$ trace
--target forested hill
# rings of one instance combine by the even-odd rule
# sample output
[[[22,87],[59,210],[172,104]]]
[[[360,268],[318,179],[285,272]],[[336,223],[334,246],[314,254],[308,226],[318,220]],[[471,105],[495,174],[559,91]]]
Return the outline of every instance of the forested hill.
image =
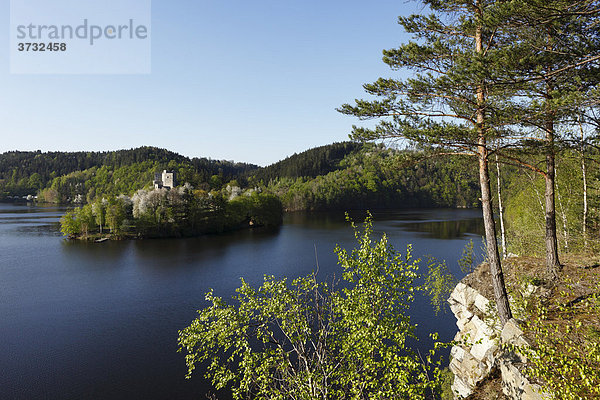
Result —
[[[433,157],[421,152],[401,151],[374,144],[364,144],[352,150],[340,161],[331,160],[329,171],[314,177],[305,174],[277,177],[268,181],[267,190],[277,195],[282,201],[285,209],[292,211],[297,210],[336,210],[429,207],[478,207],[478,184],[476,171],[472,166],[472,160],[465,156],[447,157]],[[302,155],[290,158],[290,163],[297,159],[302,160]]]
[[[149,146],[145,146],[133,149],[101,152],[48,152],[42,153],[41,151],[29,152],[13,151],[0,154],[0,180],[19,180],[37,173],[44,180],[78,171],[82,171],[94,167],[100,167],[104,166],[118,168],[142,162],[149,161],[166,164],[170,162],[181,163],[189,163],[197,169],[207,169],[217,174],[221,168],[225,174],[231,176],[259,168],[255,165],[214,160],[203,158],[189,158],[168,150]]]
[[[44,189],[52,189],[66,191],[65,186],[80,186],[78,190],[69,190],[69,194],[53,199],[61,202],[72,197],[71,195],[77,191],[82,191],[81,186],[86,186],[88,191],[93,188],[99,193],[112,193],[118,190],[129,191],[138,189],[150,183],[155,172],[161,169],[169,169],[181,173],[180,178],[197,185],[205,183],[208,188],[212,179],[214,185],[219,185],[258,168],[256,165],[200,158],[189,158],[165,149],[147,146],[134,149],[103,152],[27,152],[13,151],[0,154],[0,199],[15,196],[21,196],[38,193]],[[110,189],[111,181],[119,184]]]
[[[52,175],[56,176],[65,175],[72,172],[85,170],[94,167],[100,167],[104,165],[114,167],[119,167],[148,160],[152,161],[167,162],[172,160],[176,162],[184,162],[187,158],[171,151],[152,147],[141,147],[136,149],[105,152],[48,152],[42,153],[41,151],[29,152],[13,151],[0,154],[0,179],[11,179],[14,174],[16,179],[30,176],[36,173],[46,180]]]
[[[270,181],[279,178],[290,178],[307,177],[314,178],[320,175],[325,175],[328,173],[340,168],[340,163],[345,157],[362,149],[364,145],[354,142],[342,142],[313,148],[286,158],[269,166],[253,171],[248,174],[254,177],[258,183],[260,180],[266,184]]]
[[[113,198],[123,194],[131,196],[138,190],[151,188],[155,172],[165,169],[175,172],[177,184],[190,183],[198,196],[222,194],[226,199],[243,190],[256,188],[277,195],[287,210],[337,210],[418,207],[477,207],[477,178],[467,159],[459,158],[428,157],[421,153],[403,152],[380,145],[343,142],[314,148],[294,155],[265,168],[260,168],[254,165],[198,158],[191,159],[164,149],[148,147],[110,152],[43,153],[39,152],[12,152],[0,154],[0,199],[21,198],[28,195],[37,195],[40,201],[54,203],[89,203],[101,198]]]
[[[464,157],[431,157],[422,152],[400,151],[372,143],[342,142],[314,148],[291,156],[270,166],[252,171],[246,174],[249,184],[263,187],[280,198],[287,211],[309,210],[337,210],[424,207],[475,207],[479,206],[477,176],[470,164],[472,160]]]

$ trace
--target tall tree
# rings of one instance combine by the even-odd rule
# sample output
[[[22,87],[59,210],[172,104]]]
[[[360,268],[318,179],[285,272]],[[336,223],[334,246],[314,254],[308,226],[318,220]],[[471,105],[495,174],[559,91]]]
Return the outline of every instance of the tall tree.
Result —
[[[92,212],[95,218],[95,223],[99,226],[100,234],[104,233],[103,232],[103,226],[105,225],[107,212],[107,205],[105,199],[97,199],[97,201],[92,204]]]
[[[512,115],[516,117],[515,125],[522,127],[517,141],[508,143],[506,148],[525,146],[543,155],[545,167],[539,167],[509,153],[507,157],[539,173],[545,178],[545,227],[546,263],[549,274],[557,277],[561,267],[559,259],[556,230],[555,181],[556,153],[562,142],[558,126],[578,114],[578,107],[574,104],[581,104],[587,92],[598,83],[599,42],[597,20],[600,10],[600,2],[593,0],[515,0],[506,8],[510,13],[505,19],[504,34],[511,44],[510,51],[513,56],[507,59],[504,71],[508,77],[504,83],[512,88],[515,95],[512,99],[513,109]]]
[[[498,207],[499,217],[501,238],[502,254],[502,258],[506,259],[508,254],[507,251],[506,236],[504,222],[504,212],[502,196],[501,183],[501,175],[500,164],[498,160],[498,155],[496,152],[495,156],[495,160],[497,177],[497,185]]]
[[[585,153],[586,155],[585,136],[584,131],[581,119],[581,116],[578,116],[578,123],[580,131],[580,152],[581,158],[582,180],[583,197],[582,228],[582,233],[584,242],[584,246],[587,247],[587,226],[588,210],[587,187],[586,166]]]
[[[436,150],[441,154],[469,154],[477,157],[488,259],[499,317],[503,325],[511,316],[497,244],[490,185],[489,162],[490,150],[487,144],[498,139],[502,132],[498,127],[503,123],[496,119],[503,113],[494,111],[500,109],[502,96],[506,96],[506,86],[492,84],[494,75],[506,56],[505,49],[496,46],[498,34],[501,30],[501,21],[496,17],[505,3],[488,0],[447,0],[423,0],[432,11],[431,15],[414,15],[399,18],[399,22],[414,39],[398,48],[384,51],[384,60],[393,70],[406,69],[414,71],[413,77],[402,80],[381,78],[374,83],[363,85],[367,92],[381,99],[371,101],[357,100],[355,105],[344,104],[338,111],[364,119],[379,118],[379,124],[373,129],[354,126],[353,138],[371,140],[390,138],[401,139]]]

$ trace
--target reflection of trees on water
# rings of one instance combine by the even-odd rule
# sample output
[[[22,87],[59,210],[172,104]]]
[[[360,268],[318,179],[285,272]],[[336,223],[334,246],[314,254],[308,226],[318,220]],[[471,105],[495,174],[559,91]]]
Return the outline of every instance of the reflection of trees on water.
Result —
[[[282,227],[259,227],[218,234],[208,234],[191,238],[149,239],[131,241],[136,258],[151,263],[146,265],[159,265],[163,267],[172,269],[179,268],[185,268],[199,264],[203,261],[213,260],[223,256],[228,252],[234,250],[240,246],[252,246],[271,241],[279,235]]]
[[[284,217],[285,224],[302,225],[310,228],[327,229],[338,229],[351,228],[346,219],[344,211],[329,211],[315,212],[299,211],[286,213]],[[350,211],[348,214],[353,221],[363,221],[367,215],[367,211]],[[375,223],[377,219],[375,216]]]
[[[375,227],[379,221],[384,222],[396,229],[412,232],[426,233],[428,237],[439,239],[458,239],[463,237],[467,234],[484,235],[482,218],[468,218],[473,216],[472,210],[435,209],[429,210],[373,211]],[[285,224],[300,225],[305,227],[330,230],[350,228],[343,211],[330,212],[296,212],[286,213],[284,218]],[[367,212],[355,210],[348,213],[353,221],[363,221]],[[469,214],[466,215],[456,215],[461,212]],[[436,219],[446,217],[450,220]],[[405,222],[408,218],[410,222]]]
[[[60,231],[59,219],[63,215],[65,208],[30,206],[16,205],[11,202],[6,204],[0,204],[0,223],[4,229],[8,229],[13,230],[21,234],[40,236],[45,236],[49,235],[56,236],[61,236]]]
[[[95,262],[102,263],[108,266],[118,261],[124,257],[128,251],[129,243],[126,241],[115,241],[100,243],[96,243],[92,241],[84,241],[62,240],[61,243],[61,249],[66,258],[70,257],[75,259],[80,258],[86,262]]]
[[[427,233],[430,237],[438,239],[454,239],[463,237],[466,233],[471,234],[484,235],[483,220],[478,218],[476,219],[441,221],[428,221],[402,224],[402,228],[409,231]]]
[[[39,223],[41,222],[27,220],[19,223],[12,222],[16,227],[16,231],[23,234],[39,236],[46,236],[50,235],[60,237],[63,235],[59,232],[60,227],[59,223],[54,222],[50,223]],[[1,220],[0,223],[4,223]]]

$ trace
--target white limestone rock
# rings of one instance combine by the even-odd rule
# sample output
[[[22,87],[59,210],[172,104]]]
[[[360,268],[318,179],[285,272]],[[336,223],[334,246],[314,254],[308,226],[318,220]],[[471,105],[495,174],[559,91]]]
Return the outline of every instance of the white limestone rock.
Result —
[[[491,318],[487,314],[490,309],[490,301],[474,289],[460,282],[455,288],[448,300],[451,309],[457,319],[458,332],[455,337],[455,341],[464,343],[454,346],[451,350],[450,370],[455,374],[452,389],[458,399],[464,398],[472,394],[478,383],[482,381],[491,371],[495,367],[500,367],[503,383],[503,392],[510,398],[514,400],[547,400],[549,396],[541,392],[539,385],[531,384],[518,367],[528,360],[521,355],[513,352],[507,353],[502,350],[501,343],[519,346],[529,346],[516,320],[510,319],[501,330],[497,323],[490,325]]]

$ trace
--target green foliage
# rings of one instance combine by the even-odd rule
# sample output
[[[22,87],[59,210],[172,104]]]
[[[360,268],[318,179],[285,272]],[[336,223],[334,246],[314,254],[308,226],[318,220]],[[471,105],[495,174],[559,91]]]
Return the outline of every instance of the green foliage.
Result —
[[[71,238],[75,237],[81,233],[81,224],[78,218],[77,219],[78,213],[78,209],[68,211],[61,217],[60,222],[61,227],[60,229],[62,234]]]
[[[428,263],[428,272],[425,278],[425,282],[422,288],[430,299],[431,303],[434,307],[436,315],[442,311],[446,311],[448,304],[447,300],[457,284],[457,279],[449,269],[445,261],[441,262],[430,256]],[[462,255],[458,262],[461,271],[466,275],[472,273],[476,264],[473,240],[469,240],[462,251]]]
[[[144,237],[172,237],[193,236],[209,233],[216,233],[250,226],[279,226],[282,221],[282,205],[278,198],[271,194],[251,190],[229,201],[224,198],[223,193],[216,192],[209,194],[203,191],[194,191],[190,185],[172,189],[138,190],[132,198],[125,196],[103,198],[103,199],[68,212],[61,221],[61,231],[71,238],[77,237],[86,238],[98,230],[102,235],[104,225],[108,225],[112,234],[118,236],[123,234]]]
[[[111,233],[117,235],[121,233],[124,223],[130,213],[130,199],[123,197],[121,197],[116,199],[112,198],[108,200],[106,208],[106,223],[109,228]]]
[[[466,165],[466,158],[442,159],[418,152],[400,152],[377,145],[368,145],[346,142],[319,147],[294,156],[266,168],[254,169],[247,165],[200,159],[190,159],[166,151],[153,154],[146,148],[117,152],[118,157],[109,157],[112,153],[99,153],[76,162],[86,153],[57,153],[58,165],[46,162],[39,166],[53,167],[65,163],[68,169],[91,165],[87,169],[71,171],[62,175],[55,173],[47,178],[39,174],[24,180],[33,184],[18,190],[10,181],[4,182],[5,194],[34,194],[39,191],[39,200],[54,203],[92,203],[99,199],[114,198],[122,194],[131,195],[141,189],[149,189],[155,172],[166,168],[175,171],[179,183],[187,182],[199,190],[220,192],[224,186],[237,187],[242,191],[249,182],[269,182],[267,190],[279,197],[287,210],[367,209],[372,208],[423,207],[477,207],[477,178]],[[47,153],[19,153],[24,160],[34,156],[44,161]],[[72,154],[72,164],[68,164],[63,154]],[[14,171],[15,179],[27,172]],[[236,196],[223,193],[227,198]],[[0,180],[0,195],[3,186]],[[4,155],[0,155],[0,164]]]
[[[79,209],[79,212],[77,217],[80,221],[82,233],[85,237],[89,236],[90,232],[94,231],[96,227],[96,220],[93,214],[92,207],[88,204]]]
[[[420,399],[440,393],[440,370],[427,365],[408,347],[407,341],[414,338],[415,327],[406,313],[418,288],[415,283],[418,260],[412,259],[409,246],[404,257],[396,253],[384,236],[378,241],[373,241],[371,220],[367,219],[363,232],[355,231],[358,247],[349,252],[338,247],[336,251],[344,280],[343,289],[337,289],[334,284],[318,282],[315,274],[292,281],[267,276],[259,289],[252,288],[244,280],[235,297],[236,305],[229,305],[211,291],[205,296],[209,304],[188,327],[179,332],[179,350],[187,352],[188,378],[198,364],[208,363],[206,374],[217,388],[231,387],[234,398],[273,399],[308,398],[353,399]],[[430,363],[433,351],[425,359]]]
[[[445,262],[440,262],[433,258],[430,258],[428,264],[428,273],[425,280],[424,289],[430,298],[431,302],[435,309],[436,315],[443,310],[445,311],[448,305],[447,299],[449,298],[457,282],[455,277],[449,270]]]
[[[267,189],[280,197],[286,210],[311,210],[428,207],[469,207],[477,205],[477,177],[465,165],[466,159],[458,157],[454,159],[428,157],[426,153],[418,152],[402,152],[376,145],[364,145],[362,150],[346,156],[339,164],[338,169],[315,178],[284,178],[273,180]]]
[[[242,221],[248,219],[253,225],[264,226],[279,226],[282,222],[282,218],[283,210],[281,201],[275,195],[268,193],[263,194],[256,191],[254,191],[248,196],[238,196],[230,202],[230,207],[234,207],[239,203],[244,203],[237,207],[237,214],[245,214],[245,218],[242,218]]]
[[[441,400],[454,400],[454,393],[451,387],[454,380],[454,375],[449,368],[444,368],[441,372]]]
[[[600,205],[599,200],[600,188],[597,178],[600,173],[597,162],[589,162],[587,167],[588,179],[587,195],[588,199],[587,238],[583,237],[582,219],[583,211],[583,186],[581,164],[577,153],[566,149],[557,159],[556,192],[556,205],[557,235],[559,248],[563,253],[587,251],[592,252],[597,249],[598,244],[594,234],[589,234],[600,230]],[[543,253],[545,232],[544,181],[543,176],[525,171],[508,171],[508,184],[505,189],[507,233],[510,237],[508,249],[513,253],[538,256]],[[589,160],[599,161],[597,152],[592,150],[585,156]]]
[[[362,148],[362,144],[351,142],[344,142],[340,143],[336,143],[307,150],[299,154],[295,154],[285,159],[266,167],[249,173],[254,182],[261,182],[268,183],[272,180],[283,178],[289,178],[293,179],[305,177],[315,178],[320,175],[325,175],[330,172],[337,170],[340,162],[346,157]]]
[[[474,271],[475,265],[474,244],[472,239],[470,239],[468,244],[463,248],[461,257],[458,261],[459,266],[461,270],[464,274],[468,274]]]
[[[528,358],[528,373],[542,382],[545,391],[552,394],[553,398],[569,400],[580,400],[600,397],[600,341],[598,335],[594,334],[600,327],[597,319],[600,314],[600,285],[596,285],[594,294],[573,299],[572,292],[563,292],[549,304],[538,304],[525,323],[526,330],[532,335],[535,345],[531,348],[521,348],[515,349]]]
[[[92,211],[95,218],[95,222],[99,227],[101,234],[103,231],[103,227],[106,221],[106,212],[107,214],[106,205],[106,201],[99,199],[92,204]]]
[[[487,141],[493,141],[507,132],[502,129],[494,128],[505,122],[506,114],[502,101],[512,89],[505,82],[499,83],[498,76],[506,73],[506,58],[511,56],[503,46],[506,36],[506,6],[503,2],[481,1],[474,3],[449,0],[423,2],[429,13],[398,17],[398,22],[411,37],[411,41],[383,52],[383,61],[394,71],[400,70],[411,74],[405,79],[381,78],[363,86],[370,99],[356,100],[354,104],[344,104],[337,110],[345,114],[355,116],[361,120],[374,119],[378,121],[376,128],[353,127],[352,138],[358,140],[399,139],[446,154],[471,154],[477,157]],[[481,154],[483,162],[487,162],[487,154]]]
[[[92,204],[88,204],[84,206],[67,211],[60,221],[62,233],[70,238],[75,238],[88,239],[93,235],[97,233],[103,234],[101,226],[106,225],[109,227],[111,234],[117,235],[122,232],[123,225],[126,220],[131,214],[131,200],[126,197],[119,197],[100,200]]]
[[[198,158],[191,159],[169,151],[152,147],[141,147],[136,149],[107,152],[50,152],[46,153],[36,152],[9,152],[0,154],[0,198],[11,196],[23,196],[40,192],[40,200],[56,203],[73,203],[92,202],[97,198],[130,194],[149,185],[152,181],[154,172],[164,169],[174,170],[181,181],[190,183],[196,187],[204,186],[209,189],[211,176],[215,176],[221,181],[227,181],[258,168],[254,165]]]

